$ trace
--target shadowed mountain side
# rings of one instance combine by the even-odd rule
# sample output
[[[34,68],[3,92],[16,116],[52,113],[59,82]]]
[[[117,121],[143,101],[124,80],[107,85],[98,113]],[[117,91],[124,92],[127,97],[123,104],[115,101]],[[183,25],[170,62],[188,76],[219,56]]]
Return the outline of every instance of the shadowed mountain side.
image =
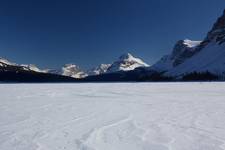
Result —
[[[136,81],[136,82],[143,81],[172,81],[172,78],[168,77],[162,75],[162,73],[159,73],[155,71],[148,70],[145,68],[139,67],[141,68],[137,68],[134,70],[123,72],[125,71],[120,71],[112,73],[108,73],[94,76],[89,76],[82,80],[89,82],[121,82]]]

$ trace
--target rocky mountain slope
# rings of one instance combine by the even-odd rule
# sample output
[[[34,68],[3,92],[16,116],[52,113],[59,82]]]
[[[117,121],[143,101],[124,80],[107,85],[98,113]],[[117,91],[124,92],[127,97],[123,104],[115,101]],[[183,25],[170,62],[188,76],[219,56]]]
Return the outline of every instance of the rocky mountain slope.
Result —
[[[107,72],[108,68],[112,65],[110,64],[102,64],[98,66],[87,71],[87,74],[90,75],[99,75]]]
[[[62,67],[63,68],[57,69],[46,69],[47,74],[48,73],[61,75],[75,78],[79,79],[82,78],[86,77],[88,75],[85,72],[80,69],[80,67],[74,64],[67,64]]]
[[[81,70],[77,65],[71,64],[66,65],[60,69],[52,70],[42,70],[34,65],[20,65],[11,62],[3,58],[0,58],[0,79],[8,80],[16,78],[18,81],[25,80],[25,82],[28,77],[31,82],[34,76],[39,82],[44,75],[46,81],[51,80],[50,77],[53,76],[56,82],[60,78],[63,80],[71,80],[71,77],[76,78],[81,78],[83,79],[78,81],[133,81],[146,80],[150,81],[181,80],[185,78],[187,79],[187,76],[191,74],[191,79],[197,75],[199,80],[215,79],[218,77],[223,80],[225,79],[225,10],[221,17],[220,16],[207,35],[202,41],[182,40],[178,41],[175,45],[171,53],[163,57],[157,62],[151,66],[150,66],[140,59],[133,56],[129,53],[125,54],[121,56],[115,61],[111,64],[103,64],[90,70],[86,72]]]
[[[195,72],[199,73],[208,72],[220,76],[225,76],[225,10],[222,16],[218,18],[218,19],[202,42],[198,41],[194,41],[186,40],[178,41],[170,55],[165,56],[150,68],[159,72],[165,72],[165,76],[172,76],[177,78],[181,78],[186,75]]]
[[[196,47],[202,42],[200,41],[192,41],[187,39],[185,40],[179,40],[175,45],[171,54],[163,56],[160,60],[153,65],[152,64],[151,69],[156,70],[160,72],[168,71],[169,70],[181,64],[186,60],[192,56],[196,53]]]
[[[72,64],[66,64],[66,65],[62,67],[62,75],[67,76],[69,76],[75,78],[83,78],[87,76],[87,74],[83,71],[76,65]]]
[[[20,65],[12,62],[4,58],[0,58],[0,67],[2,67],[13,66],[18,67],[24,70],[28,71],[43,72],[43,73],[47,71],[43,70],[39,69],[36,65],[30,64],[26,65],[28,64],[22,64]]]
[[[88,75],[98,75],[108,73],[112,73],[120,71],[130,71],[135,69],[139,67],[149,67],[149,65],[144,62],[144,61],[139,58],[134,57],[134,56],[129,53],[127,53],[120,56],[120,57],[111,64],[102,64],[88,71],[87,72]]]

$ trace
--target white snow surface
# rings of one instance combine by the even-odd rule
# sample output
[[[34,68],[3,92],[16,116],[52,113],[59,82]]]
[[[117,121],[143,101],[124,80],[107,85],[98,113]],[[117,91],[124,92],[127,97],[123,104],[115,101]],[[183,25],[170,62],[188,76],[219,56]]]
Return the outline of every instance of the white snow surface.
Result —
[[[1,97],[0,100],[0,149],[3,150],[225,150],[225,83],[216,83],[210,83],[106,83],[98,84],[94,83],[76,84],[0,84]]]
[[[187,39],[185,39],[184,42],[184,44],[188,46],[189,48],[193,48],[199,45],[202,41],[194,41]]]

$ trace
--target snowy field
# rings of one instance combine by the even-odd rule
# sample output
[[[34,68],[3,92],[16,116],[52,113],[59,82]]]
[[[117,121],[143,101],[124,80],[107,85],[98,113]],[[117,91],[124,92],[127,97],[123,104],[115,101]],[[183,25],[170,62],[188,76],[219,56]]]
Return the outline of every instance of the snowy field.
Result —
[[[86,83],[84,84],[0,84],[0,150],[220,150],[225,149],[225,83],[109,83],[93,84]]]

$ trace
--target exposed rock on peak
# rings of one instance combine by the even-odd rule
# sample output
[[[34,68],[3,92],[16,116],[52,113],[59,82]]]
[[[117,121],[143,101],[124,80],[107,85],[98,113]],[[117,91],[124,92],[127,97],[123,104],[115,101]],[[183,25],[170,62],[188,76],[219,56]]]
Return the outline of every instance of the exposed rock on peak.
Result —
[[[62,69],[62,75],[67,76],[73,77],[76,78],[83,78],[87,76],[87,74],[82,71],[77,65],[73,64],[66,64]]]
[[[129,53],[124,53],[126,54],[122,54],[119,58],[119,60],[124,60],[133,59],[134,57]]]
[[[172,54],[171,59],[174,60],[173,65],[174,67],[182,63],[187,59],[194,55],[196,51],[195,52],[195,48],[202,42],[200,41],[193,41],[189,40],[185,39],[187,40],[181,40],[176,43],[173,49],[173,50]]]
[[[215,43],[221,44],[225,42],[225,11],[224,9],[223,15],[217,19],[216,24],[215,22],[212,28],[208,33],[206,37],[202,43],[200,47],[201,49],[205,47],[208,43],[213,42],[217,42]]]
[[[225,11],[224,9],[223,15],[217,19],[216,23],[214,24],[212,30],[210,32],[220,29],[224,29],[225,27]]]
[[[148,67],[149,65],[144,62],[140,59],[133,56],[129,53],[128,53],[121,55],[117,61],[113,62],[111,66],[108,68],[107,73],[111,72],[122,71],[126,71],[133,70],[138,67]]]
[[[224,11],[222,16],[218,18],[212,28],[208,33],[205,39],[195,48],[195,54],[183,63],[174,68],[173,68],[166,73],[167,75],[180,76],[190,73],[195,72],[201,73],[202,72],[209,72],[215,74],[219,76],[224,76],[225,74],[225,50],[225,11]]]
[[[181,64],[196,53],[196,49],[199,45],[202,42],[200,41],[192,41],[187,39],[185,40],[179,40],[175,45],[173,49],[171,54],[170,55],[166,55],[161,58],[157,63],[150,67],[150,68],[154,70],[161,71],[159,72],[167,71],[172,68],[178,66],[180,64]]]
[[[92,69],[87,72],[89,76],[90,75],[97,75],[101,74],[106,73],[108,69],[111,65],[112,64],[102,64]]]
[[[11,65],[18,65],[15,63],[13,63],[8,60],[4,58],[1,58],[0,56],[0,66]]]

